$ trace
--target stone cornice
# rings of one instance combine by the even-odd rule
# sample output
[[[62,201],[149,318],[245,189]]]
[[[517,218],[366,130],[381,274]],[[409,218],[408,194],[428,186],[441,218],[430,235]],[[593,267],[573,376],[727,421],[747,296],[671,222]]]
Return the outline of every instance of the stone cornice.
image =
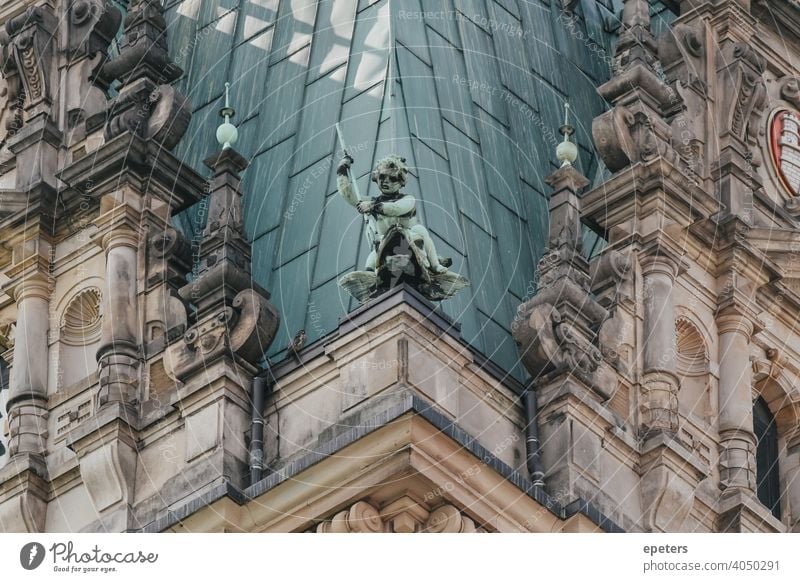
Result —
[[[795,39],[800,38],[800,4],[792,0],[777,1],[769,0],[752,0],[753,6],[751,11],[753,16],[762,27],[769,28],[775,27],[778,34],[783,39]],[[759,37],[757,34],[754,40],[758,43]]]
[[[0,523],[6,531],[36,533],[43,532],[45,524],[46,505],[50,488],[48,482],[47,469],[42,459],[29,454],[20,454],[11,458],[7,464],[0,471]]]
[[[596,224],[606,231],[635,217],[639,218],[653,212],[661,212],[669,219],[685,227],[699,220],[709,218],[720,211],[720,202],[698,185],[694,184],[673,164],[661,156],[648,163],[638,163],[615,174],[608,180],[581,197],[582,218],[592,224]]]
[[[28,7],[41,2],[41,0],[0,0],[0,22],[4,22],[24,12]],[[44,0],[48,3],[51,3],[51,0]]]
[[[126,181],[139,192],[147,192],[168,204],[175,214],[200,200],[206,189],[206,180],[192,169],[186,166],[172,154],[151,141],[143,139],[131,133],[125,133],[107,142],[97,150],[75,161],[59,173],[59,178],[68,185],[62,195],[66,213],[79,205],[83,197],[97,198],[119,189]]]
[[[16,237],[29,239],[34,238],[41,232],[50,234],[56,231],[57,226],[54,211],[56,206],[57,190],[46,182],[40,182],[27,189],[18,193],[11,192],[12,197],[18,198],[17,203],[12,205],[13,211],[0,219],[0,230],[9,234],[4,237],[5,241]]]
[[[313,523],[313,519],[356,500],[367,490],[376,488],[387,479],[395,480],[398,473],[416,472],[434,484],[465,482],[457,494],[466,496],[462,501],[479,521],[492,524],[502,531],[559,531],[566,527],[567,519],[577,514],[586,516],[607,531],[621,531],[619,527],[590,503],[580,499],[568,507],[562,507],[484,449],[425,400],[410,396],[402,404],[298,459],[242,492],[226,484],[205,498],[175,509],[168,515],[144,527],[141,531],[306,531]],[[466,471],[481,462],[482,471],[472,474]],[[372,459],[366,467],[363,459]],[[497,508],[504,508],[501,516]]]

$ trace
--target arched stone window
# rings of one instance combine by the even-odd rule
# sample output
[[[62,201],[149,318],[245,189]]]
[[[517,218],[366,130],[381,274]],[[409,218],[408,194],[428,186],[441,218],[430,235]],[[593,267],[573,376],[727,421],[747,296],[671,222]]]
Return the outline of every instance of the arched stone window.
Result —
[[[755,400],[753,410],[754,432],[757,440],[756,459],[756,469],[757,495],[762,504],[768,508],[776,518],[781,519],[780,494],[779,456],[778,430],[775,420],[767,404],[761,396]]]

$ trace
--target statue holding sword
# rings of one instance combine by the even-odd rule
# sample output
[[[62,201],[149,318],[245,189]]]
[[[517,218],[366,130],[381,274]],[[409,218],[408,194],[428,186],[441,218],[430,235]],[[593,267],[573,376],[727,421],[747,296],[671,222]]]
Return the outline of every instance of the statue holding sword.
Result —
[[[452,263],[451,259],[439,257],[429,231],[418,219],[415,198],[401,191],[408,178],[408,169],[405,158],[391,155],[379,161],[370,178],[378,185],[380,193],[376,198],[365,198],[360,195],[356,181],[349,175],[353,160],[346,147],[340,127],[336,125],[339,143],[344,155],[337,169],[337,187],[341,197],[363,215],[367,224],[366,235],[370,250],[364,271],[356,271],[342,277],[339,284],[360,301],[364,302],[404,281],[432,300],[446,299],[469,283],[464,277],[447,269]]]

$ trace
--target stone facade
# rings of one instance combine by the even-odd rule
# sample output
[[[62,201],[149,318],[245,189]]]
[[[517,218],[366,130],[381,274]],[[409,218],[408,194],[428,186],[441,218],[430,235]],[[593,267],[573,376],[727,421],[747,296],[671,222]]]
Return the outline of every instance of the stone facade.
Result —
[[[460,323],[405,283],[351,311],[314,342],[299,334],[284,358],[265,361],[283,316],[252,275],[258,256],[246,232],[248,160],[232,148],[208,148],[208,179],[174,155],[192,124],[192,105],[179,87],[184,75],[168,47],[169,29],[160,0],[132,0],[123,14],[110,0],[0,2],[2,77],[0,172],[0,354],[11,375],[2,394],[5,450],[0,469],[0,531],[590,532],[597,531],[797,531],[800,526],[800,335],[796,333],[798,208],[795,194],[785,188],[770,153],[770,112],[800,109],[800,92],[786,53],[800,26],[800,10],[787,3],[773,20],[771,4],[738,0],[684,0],[670,29],[656,36],[646,0],[625,1],[611,78],[597,88],[611,107],[591,124],[594,144],[610,175],[593,186],[574,157],[549,174],[549,223],[535,290],[519,306],[512,330],[529,380],[523,384],[464,339]],[[776,456],[770,459],[753,408],[763,405],[777,433]],[[192,206],[206,217],[196,240],[174,227],[176,218]],[[584,224],[605,235],[607,246],[587,259]],[[555,158],[555,148],[537,154]]]
[[[782,189],[768,161],[767,112],[786,103],[791,70],[784,62],[786,48],[777,48],[783,31],[770,29],[760,3],[685,1],[670,31],[657,38],[652,34],[647,1],[626,1],[613,78],[598,89],[613,107],[593,123],[594,142],[613,176],[603,184],[579,196],[586,182],[570,168],[553,175],[549,253],[540,261],[540,291],[520,308],[516,334],[537,395],[546,484],[569,491],[569,496],[589,498],[625,529],[652,531],[793,531],[797,530],[798,394],[794,378],[796,303],[791,264],[798,224],[787,209],[794,208],[794,194]],[[765,400],[778,431],[779,503],[766,503],[753,419],[754,400]],[[609,245],[591,266],[582,261],[576,237],[560,237],[562,230],[574,233],[576,216],[607,233]],[[797,24],[800,13],[787,14],[786,26]],[[564,362],[551,354],[559,350]]]

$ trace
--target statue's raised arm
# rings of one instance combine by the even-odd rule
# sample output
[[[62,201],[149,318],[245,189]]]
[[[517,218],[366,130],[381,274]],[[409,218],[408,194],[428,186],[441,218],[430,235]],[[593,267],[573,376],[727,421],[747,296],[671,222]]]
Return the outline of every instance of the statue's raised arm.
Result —
[[[350,155],[345,154],[337,168],[337,189],[341,196],[350,204],[356,208],[359,200],[355,192],[349,175],[349,171],[354,161]]]

